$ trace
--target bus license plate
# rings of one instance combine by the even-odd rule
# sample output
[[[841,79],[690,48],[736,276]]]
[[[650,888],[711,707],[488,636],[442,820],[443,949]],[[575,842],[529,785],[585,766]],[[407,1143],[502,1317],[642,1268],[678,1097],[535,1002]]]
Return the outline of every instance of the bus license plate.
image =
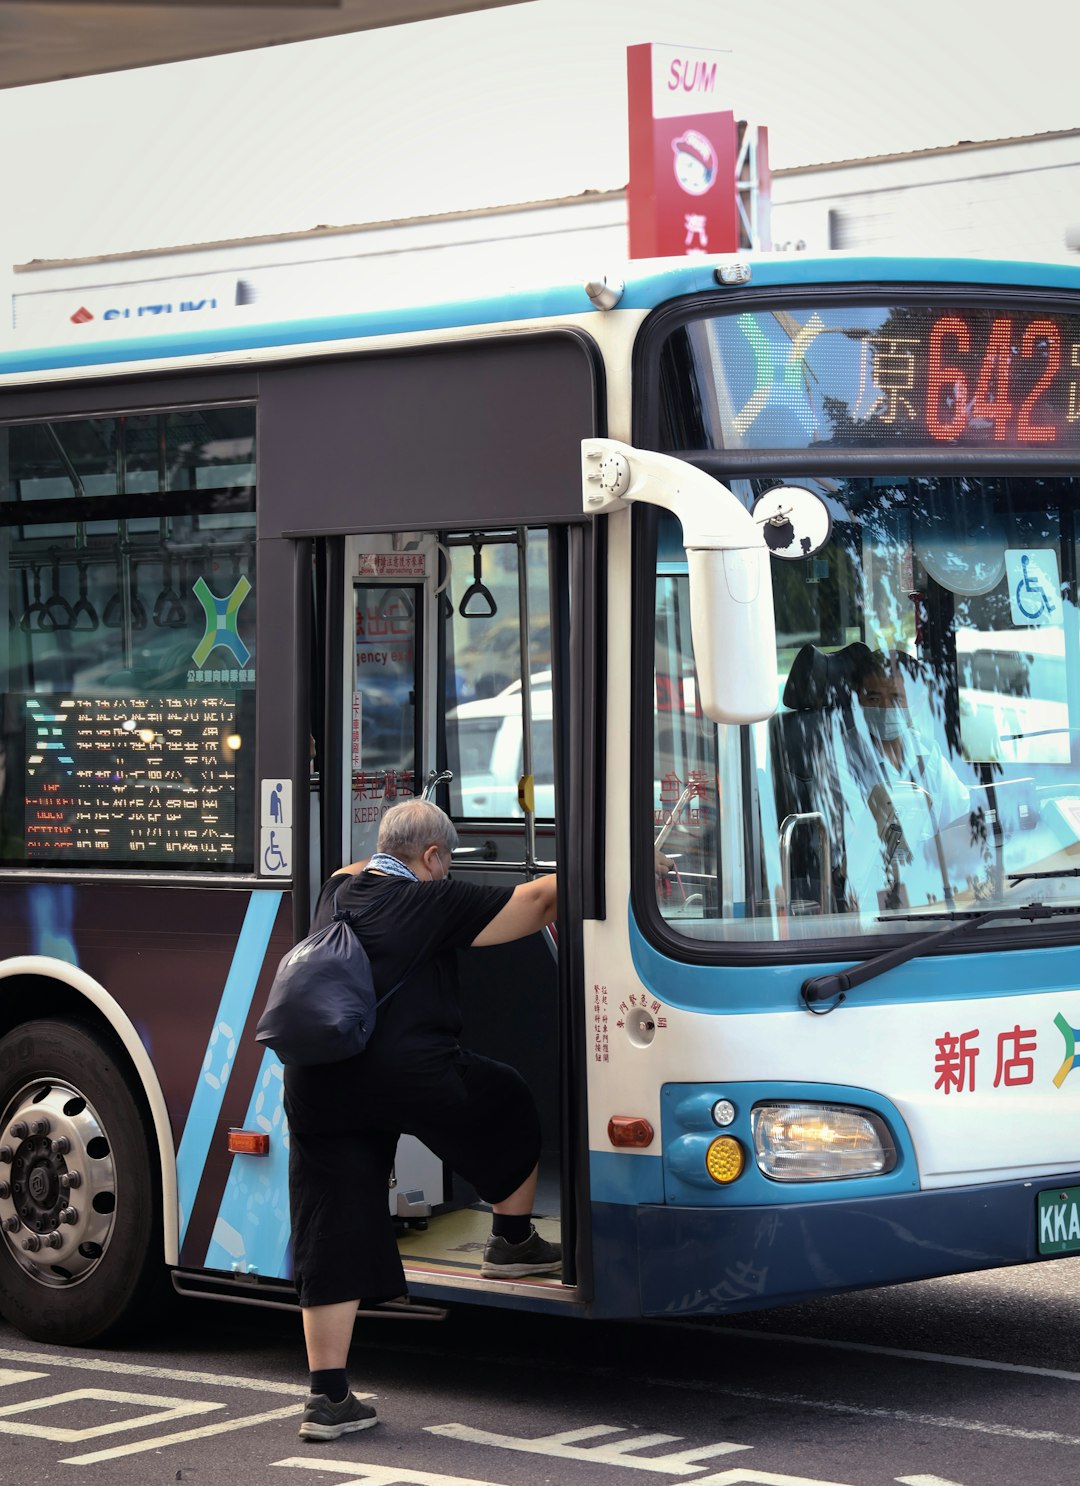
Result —
[[[1038,1253],[1042,1255],[1054,1255],[1070,1253],[1080,1253],[1080,1187],[1054,1189],[1041,1192],[1037,1195]]]

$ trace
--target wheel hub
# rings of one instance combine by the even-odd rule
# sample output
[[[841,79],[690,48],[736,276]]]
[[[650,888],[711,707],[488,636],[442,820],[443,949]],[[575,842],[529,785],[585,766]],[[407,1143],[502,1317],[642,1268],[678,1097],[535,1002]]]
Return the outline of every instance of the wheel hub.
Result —
[[[19,1267],[40,1283],[57,1288],[82,1280],[98,1265],[111,1237],[115,1216],[115,1171],[107,1134],[93,1108],[75,1087],[56,1081],[37,1080],[20,1091],[9,1103],[0,1118],[0,1234]]]
[[[55,1226],[57,1220],[54,1210],[59,1189],[58,1175],[68,1173],[62,1157],[55,1157],[51,1150],[51,1142],[44,1137],[39,1143],[28,1143],[16,1157],[16,1166],[22,1165],[26,1170],[25,1181],[16,1180],[12,1183],[15,1205],[23,1216],[23,1198],[25,1194],[26,1203],[35,1209],[32,1219],[33,1225],[39,1228],[44,1225]]]

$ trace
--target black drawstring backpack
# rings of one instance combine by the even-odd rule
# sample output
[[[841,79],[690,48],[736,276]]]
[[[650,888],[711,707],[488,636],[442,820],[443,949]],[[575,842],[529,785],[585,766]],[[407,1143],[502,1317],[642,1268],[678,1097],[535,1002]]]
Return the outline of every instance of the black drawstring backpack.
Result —
[[[381,997],[377,997],[369,957],[351,925],[349,911],[339,908],[336,893],[334,919],[329,925],[312,933],[295,945],[279,963],[264,1011],[256,1026],[255,1040],[272,1050],[284,1065],[309,1066],[338,1062],[364,1051],[375,1024],[377,1008],[398,990],[406,976]]]

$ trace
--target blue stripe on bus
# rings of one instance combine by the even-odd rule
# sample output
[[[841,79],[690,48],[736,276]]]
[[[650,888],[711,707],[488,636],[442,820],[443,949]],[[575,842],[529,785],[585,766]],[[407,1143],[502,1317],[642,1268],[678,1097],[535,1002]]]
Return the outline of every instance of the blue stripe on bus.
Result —
[[[818,256],[800,253],[757,257],[752,259],[752,284],[755,288],[805,284],[808,288],[836,284],[851,288],[853,292],[876,291],[886,286],[905,283],[952,284],[974,287],[1016,286],[1026,289],[1050,287],[1075,290],[1080,282],[1077,264],[994,259],[978,260],[948,257],[859,256],[834,253]],[[725,297],[738,295],[738,288],[723,290]]]
[[[283,1278],[289,1278],[288,1250],[290,1235],[288,1188],[288,1130],[283,1107],[283,1068],[273,1053],[266,1051],[244,1121],[244,1130],[260,1131],[270,1136],[269,1156],[235,1155],[205,1260],[206,1267]]]
[[[979,1000],[993,997],[1075,992],[1080,985],[1080,944],[966,954],[956,961],[957,973],[943,973],[943,956],[917,958],[852,990],[840,1013],[855,1007],[923,1002]],[[850,967],[860,961],[860,956],[774,965],[742,964],[691,965],[664,954],[647,941],[630,912],[629,937],[633,963],[643,985],[658,998],[673,1008],[721,1015],[803,1010],[799,990],[806,979]],[[708,948],[721,957],[727,948],[722,940],[708,940]],[[745,955],[752,946],[732,940],[731,948]],[[859,948],[872,955],[873,947],[864,939]],[[767,953],[772,946],[758,944],[758,952]]]
[[[0,375],[187,357],[201,357],[234,351],[270,351],[283,347],[503,323],[514,320],[563,317],[589,312],[591,305],[579,284],[491,298],[415,307],[408,306],[380,311],[315,317],[265,324],[223,326],[190,335],[123,339],[77,346],[39,348],[0,355]]]
[[[621,1204],[664,1203],[664,1183],[661,1156],[634,1152],[608,1152],[590,1151],[590,1197],[592,1201]]]
[[[26,890],[28,907],[29,951],[32,955],[51,957],[78,966],[79,958],[74,935],[74,922],[76,894],[73,884],[51,883],[28,885]]]
[[[235,1056],[238,1037],[245,1022],[282,897],[281,891],[252,891],[191,1102],[177,1158],[180,1243],[182,1248]]]
[[[272,351],[278,347],[470,327],[602,312],[593,310],[580,283],[520,288],[474,300],[395,307],[380,311],[317,316],[262,325],[223,326],[186,335],[144,337],[60,347],[42,347],[0,354],[0,376],[182,357],[204,357],[232,351]],[[756,287],[847,285],[855,289],[880,283],[935,283],[982,287],[1008,286],[1076,289],[1080,280],[1075,265],[987,260],[975,263],[963,259],[825,256],[787,254],[752,258],[752,284]],[[642,271],[628,278],[619,310],[648,310],[681,295],[711,291],[717,294],[717,310],[736,306],[739,288],[717,288],[712,260],[693,258]]]

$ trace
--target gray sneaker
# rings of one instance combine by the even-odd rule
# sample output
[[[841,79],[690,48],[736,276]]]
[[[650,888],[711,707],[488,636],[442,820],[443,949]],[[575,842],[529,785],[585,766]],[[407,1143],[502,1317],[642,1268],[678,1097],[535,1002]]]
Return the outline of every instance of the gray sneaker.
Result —
[[[504,1237],[492,1235],[486,1240],[480,1273],[482,1277],[499,1278],[510,1278],[536,1274],[560,1272],[562,1267],[562,1252],[560,1244],[548,1242],[533,1227],[528,1238],[519,1244],[511,1244]]]
[[[375,1425],[378,1421],[375,1409],[359,1400],[351,1391],[344,1400],[335,1403],[324,1395],[313,1395],[308,1398],[298,1432],[301,1439],[317,1441],[335,1440],[345,1433],[367,1429]]]

